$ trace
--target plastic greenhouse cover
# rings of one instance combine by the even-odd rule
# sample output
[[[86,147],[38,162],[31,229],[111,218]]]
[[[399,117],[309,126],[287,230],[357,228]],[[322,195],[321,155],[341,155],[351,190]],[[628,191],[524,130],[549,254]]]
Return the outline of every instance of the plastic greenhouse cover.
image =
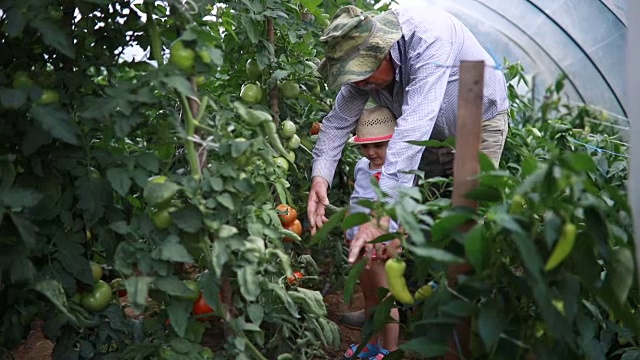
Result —
[[[541,94],[544,88],[553,82],[562,71],[567,75],[566,90],[570,102],[589,104],[612,113],[623,128],[628,128],[626,103],[625,54],[627,31],[626,22],[627,0],[510,0],[506,2],[502,0],[398,0],[399,4],[409,1],[424,1],[451,13],[467,25],[489,52],[500,62],[505,58],[510,62],[520,61],[535,81],[536,96]]]

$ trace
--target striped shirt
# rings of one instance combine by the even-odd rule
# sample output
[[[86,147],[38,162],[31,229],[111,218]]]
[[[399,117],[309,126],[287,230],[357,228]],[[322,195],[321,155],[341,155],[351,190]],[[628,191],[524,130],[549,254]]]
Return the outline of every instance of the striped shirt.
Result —
[[[323,120],[319,138],[313,151],[312,176],[321,176],[331,184],[344,145],[355,128],[359,117],[370,97],[379,105],[388,107],[397,117],[397,124],[393,137],[389,143],[380,181],[380,187],[393,201],[397,196],[398,187],[413,186],[414,175],[405,172],[417,169],[424,147],[409,144],[405,141],[443,140],[456,135],[457,106],[459,79],[458,65],[464,60],[483,60],[486,65],[484,79],[483,117],[486,121],[509,108],[505,78],[502,72],[490,67],[497,65],[469,30],[453,16],[423,3],[416,2],[395,9],[404,36],[392,46],[390,51],[395,70],[395,84],[391,93],[384,89],[366,91],[349,84],[342,86],[332,110]]]

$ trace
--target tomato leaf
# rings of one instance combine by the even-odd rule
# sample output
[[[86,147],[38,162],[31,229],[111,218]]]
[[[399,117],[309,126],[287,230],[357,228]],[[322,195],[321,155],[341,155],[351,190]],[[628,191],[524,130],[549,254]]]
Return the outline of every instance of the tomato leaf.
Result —
[[[55,138],[73,145],[81,145],[78,138],[79,130],[76,124],[71,119],[70,114],[54,106],[48,105],[46,106],[33,106],[31,109],[31,114],[38,123]]]
[[[189,204],[178,210],[171,212],[170,216],[173,220],[174,224],[180,229],[186,232],[194,233],[201,229],[202,227],[203,216],[199,209],[196,206]]]
[[[614,295],[617,301],[621,304],[625,303],[634,279],[635,267],[633,256],[633,254],[629,248],[620,246],[612,249],[609,257],[606,262],[607,266],[607,273],[604,286]]]
[[[127,196],[129,190],[133,180],[130,179],[128,170],[124,168],[109,168],[106,172],[106,176],[112,187],[117,192],[122,196]]]
[[[190,289],[186,286],[182,280],[176,276],[171,275],[167,276],[161,277],[156,278],[155,283],[158,289],[159,289],[170,295],[177,296],[183,296],[190,293]]]
[[[31,248],[35,247],[36,243],[36,232],[40,229],[28,220],[15,214],[16,213],[10,213],[10,216],[22,239],[27,247],[27,248]]]
[[[56,48],[63,54],[72,59],[75,59],[75,49],[71,37],[66,34],[62,29],[52,22],[42,18],[37,18],[32,24],[40,33],[44,42],[49,45]]]
[[[12,108],[16,109],[20,107],[26,102],[27,98],[27,91],[24,89],[12,89],[8,88],[0,87],[0,102],[4,107],[8,108]]]
[[[262,323],[264,316],[264,309],[262,305],[258,304],[250,304],[247,309],[247,313],[249,317],[253,324],[258,326]]]
[[[165,241],[165,242],[152,252],[152,256],[155,258],[167,261],[187,263],[193,263],[194,260],[183,245],[179,243],[180,239],[174,235],[170,235]]]
[[[150,286],[154,279],[153,277],[143,276],[134,276],[127,279],[123,282],[126,288],[130,306],[134,312],[134,313],[138,314],[142,312],[146,306]]]
[[[170,303],[167,307],[167,312],[172,327],[176,332],[178,336],[184,337],[186,333],[191,311],[192,303],[189,301],[175,301]]]
[[[35,190],[16,187],[12,187],[9,191],[1,192],[0,195],[0,201],[4,206],[12,208],[16,211],[20,211],[21,209],[35,206],[38,202],[42,199],[43,195]]]
[[[238,270],[237,274],[237,278],[240,291],[244,298],[249,301],[255,301],[261,292],[260,283],[259,285],[260,278],[257,273],[257,269],[255,265],[248,265]]]

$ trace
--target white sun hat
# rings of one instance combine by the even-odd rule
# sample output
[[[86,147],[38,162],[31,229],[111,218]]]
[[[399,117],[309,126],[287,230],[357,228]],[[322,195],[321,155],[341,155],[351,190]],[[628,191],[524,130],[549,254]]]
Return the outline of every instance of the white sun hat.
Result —
[[[369,107],[364,109],[356,127],[356,135],[349,140],[349,144],[364,144],[388,141],[392,138],[396,124],[396,120],[394,115],[388,108],[380,106]]]

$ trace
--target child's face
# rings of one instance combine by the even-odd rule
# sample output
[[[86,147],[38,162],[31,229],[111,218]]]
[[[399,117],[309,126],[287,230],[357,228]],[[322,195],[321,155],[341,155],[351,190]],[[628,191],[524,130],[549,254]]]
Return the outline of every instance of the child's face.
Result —
[[[377,168],[381,167],[384,163],[386,155],[387,145],[388,147],[388,141],[384,141],[386,142],[381,142],[365,144],[360,144],[360,150],[363,155],[371,162],[372,167]]]

